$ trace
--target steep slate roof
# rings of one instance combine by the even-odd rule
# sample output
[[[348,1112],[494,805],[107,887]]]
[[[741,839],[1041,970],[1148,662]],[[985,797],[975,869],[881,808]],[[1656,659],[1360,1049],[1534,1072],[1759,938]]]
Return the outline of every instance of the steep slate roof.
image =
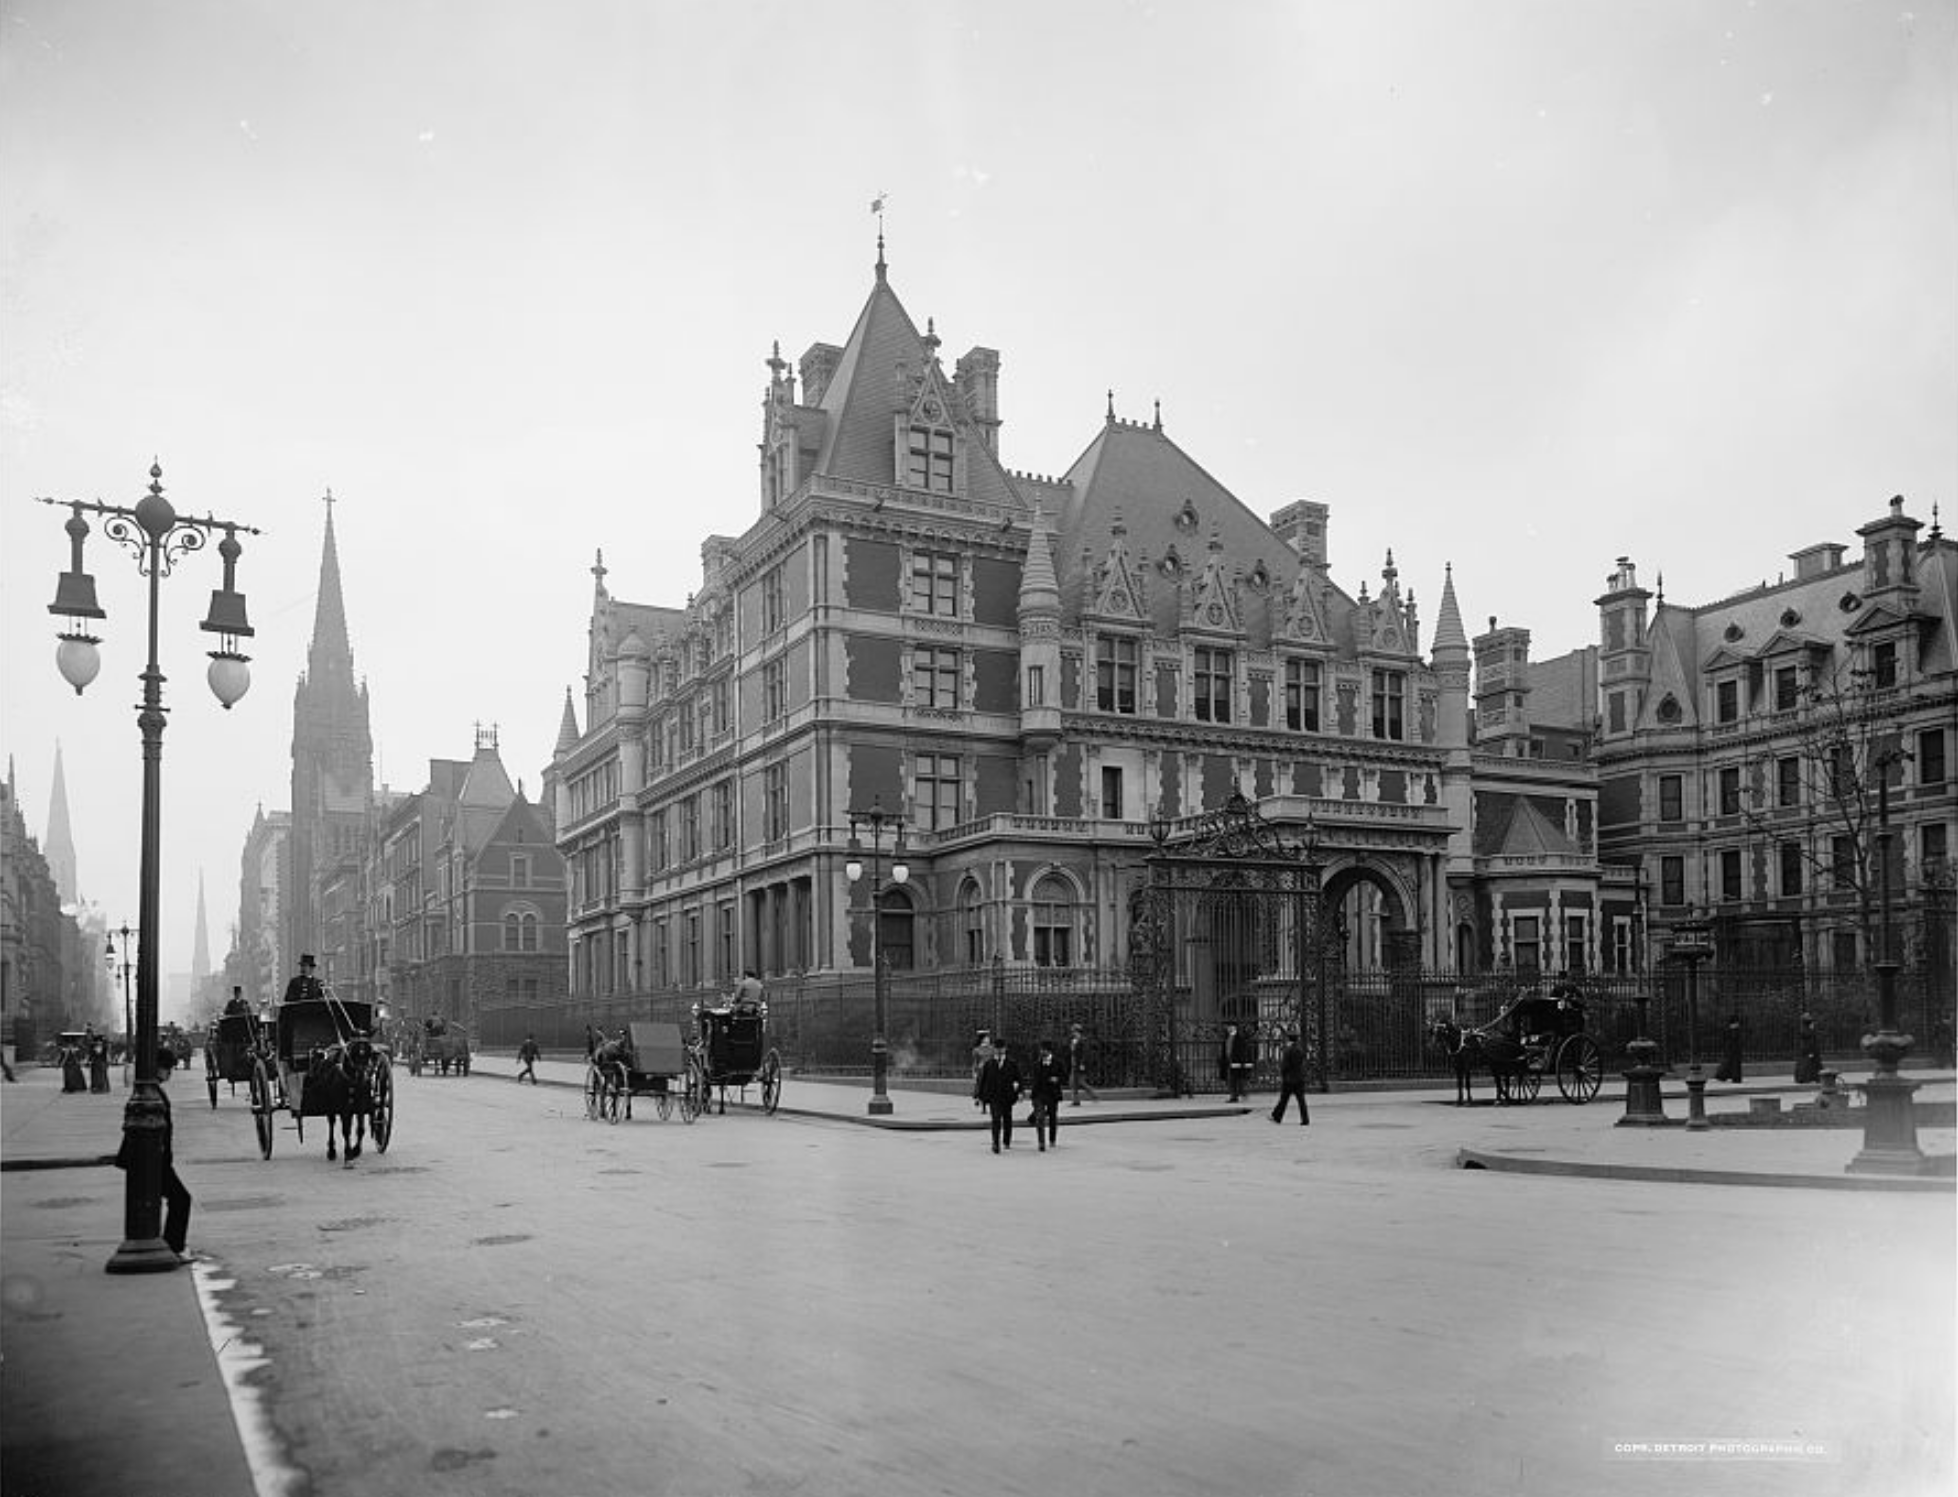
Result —
[[[1117,517],[1128,527],[1127,546],[1131,557],[1148,556],[1151,601],[1174,595],[1158,567],[1173,546],[1183,566],[1182,576],[1192,584],[1202,574],[1212,533],[1219,537],[1224,555],[1247,574],[1262,560],[1278,599],[1288,594],[1303,565],[1296,553],[1257,516],[1156,426],[1110,418],[1064,476],[1071,488],[1058,520],[1057,554],[1064,597],[1073,601],[1076,618],[1084,595],[1083,570],[1102,564]],[[1350,646],[1353,602],[1334,585],[1327,590],[1328,628],[1335,641]],[[1193,528],[1178,527],[1187,502],[1196,519]]]
[[[486,844],[517,796],[495,746],[486,742],[479,745],[457,794],[458,827],[456,840],[469,851],[476,852]]]
[[[1501,856],[1576,855],[1580,850],[1560,827],[1554,824],[1527,799],[1519,798],[1514,802],[1513,811],[1500,848]]]
[[[891,288],[880,261],[876,281],[843,348],[842,356],[818,406],[828,420],[814,470],[817,474],[892,486],[898,485],[893,420],[910,403],[910,386],[900,387],[899,369],[912,379],[927,377],[937,383],[950,419],[964,433],[965,499],[1022,510],[1029,507],[974,425],[965,418],[963,401]]]

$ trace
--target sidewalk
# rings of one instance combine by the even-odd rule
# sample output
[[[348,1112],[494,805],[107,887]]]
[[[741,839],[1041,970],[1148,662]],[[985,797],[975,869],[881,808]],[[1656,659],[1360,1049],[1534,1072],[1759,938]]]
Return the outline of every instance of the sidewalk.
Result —
[[[225,1382],[240,1366],[235,1348],[221,1361],[200,1299],[215,1265],[152,1275],[108,1275],[103,1268],[121,1240],[123,1179],[109,1163],[119,1142],[127,1092],[63,1097],[56,1070],[27,1067],[17,1084],[0,1086],[0,1170],[4,1170],[4,1211],[0,1211],[0,1489],[23,1496],[257,1497]],[[1365,1167],[1389,1149],[1475,1167],[1703,1184],[1952,1192],[1957,1131],[1919,1123],[1919,1145],[1944,1171],[1925,1177],[1847,1176],[1843,1168],[1862,1146],[1860,1128],[1717,1128],[1688,1134],[1683,1083],[1664,1083],[1664,1103],[1674,1127],[1621,1127],[1623,1082],[1612,1076],[1594,1103],[1573,1107],[1550,1093],[1528,1107],[1453,1107],[1453,1087],[1312,1095],[1315,1151]],[[890,1116],[870,1116],[868,1082],[790,1077],[786,1077],[779,1114],[917,1133],[979,1131],[987,1124],[961,1090],[892,1089]],[[1282,1139],[1262,1118],[1276,1099],[1267,1091],[1236,1105],[1217,1097],[1174,1099],[1114,1091],[1063,1113],[1063,1128],[1205,1118]],[[179,1158],[195,1162],[206,1130],[236,1130],[235,1114],[206,1108],[201,1068],[172,1082]],[[1783,1073],[1710,1092],[1707,1110],[1714,1117],[1743,1115],[1756,1097],[1779,1096],[1785,1108],[1815,1093]],[[471,1078],[421,1078],[414,1086],[509,1086],[517,1070],[513,1055],[475,1055]],[[1952,1072],[1909,1071],[1919,1102],[1946,1119],[1955,1091]],[[583,1061],[546,1058],[536,1068],[542,1085],[582,1089]]]
[[[206,1265],[160,1273],[108,1275],[104,1267],[122,1241],[124,1176],[112,1166],[128,1097],[117,1069],[111,1095],[62,1095],[58,1070],[24,1065],[17,1084],[0,1084],[0,1169],[7,1171],[0,1195],[0,1490],[23,1497],[127,1497],[255,1497],[255,1485],[238,1436],[226,1381],[199,1301]],[[170,1085],[180,1159],[194,1146],[199,1112],[208,1117],[202,1079],[180,1076]]]

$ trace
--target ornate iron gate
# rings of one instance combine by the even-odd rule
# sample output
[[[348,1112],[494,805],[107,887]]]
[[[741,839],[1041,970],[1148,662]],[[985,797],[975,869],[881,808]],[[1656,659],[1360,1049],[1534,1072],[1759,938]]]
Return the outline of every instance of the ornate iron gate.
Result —
[[[1150,1079],[1163,1093],[1182,1095],[1197,1089],[1200,1069],[1220,1053],[1226,1025],[1250,1026],[1262,1056],[1276,1054],[1288,1032],[1300,1035],[1314,1086],[1327,1090],[1327,967],[1341,947],[1323,904],[1320,868],[1311,831],[1296,842],[1263,818],[1243,794],[1234,792],[1222,808],[1200,817],[1173,843],[1168,823],[1152,822],[1155,849],[1145,860],[1145,880],[1132,896],[1130,946],[1135,986],[1144,1001]]]

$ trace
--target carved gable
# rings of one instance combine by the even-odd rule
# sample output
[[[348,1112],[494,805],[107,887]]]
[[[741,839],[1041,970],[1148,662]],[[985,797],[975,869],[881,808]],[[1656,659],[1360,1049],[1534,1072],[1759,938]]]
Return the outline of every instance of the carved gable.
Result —
[[[1088,613],[1103,618],[1140,622],[1148,616],[1145,583],[1128,550],[1126,526],[1118,511],[1112,522],[1110,546],[1101,565],[1095,569],[1092,602]]]
[[[1236,586],[1224,571],[1223,546],[1219,537],[1214,530],[1209,541],[1207,561],[1195,587],[1189,622],[1194,629],[1236,633],[1244,632]]]

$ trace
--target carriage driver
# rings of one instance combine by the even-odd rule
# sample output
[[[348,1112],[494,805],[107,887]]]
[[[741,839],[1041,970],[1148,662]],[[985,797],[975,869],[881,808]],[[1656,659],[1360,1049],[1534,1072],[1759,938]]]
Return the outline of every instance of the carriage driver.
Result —
[[[307,1000],[322,1000],[325,995],[323,985],[315,974],[315,956],[310,953],[302,953],[299,959],[299,973],[288,982],[282,1002],[288,1003]]]

